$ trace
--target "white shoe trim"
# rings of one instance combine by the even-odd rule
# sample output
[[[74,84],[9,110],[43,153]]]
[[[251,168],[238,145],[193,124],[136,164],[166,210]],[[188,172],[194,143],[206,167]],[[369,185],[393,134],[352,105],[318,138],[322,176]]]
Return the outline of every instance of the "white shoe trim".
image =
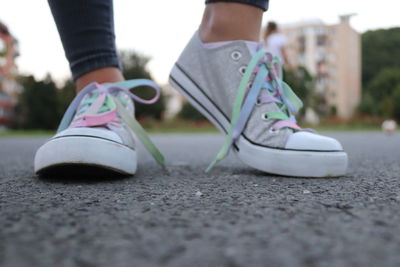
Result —
[[[342,151],[343,149],[340,143],[336,140],[332,138],[313,133],[309,132],[302,131],[296,132],[289,136],[288,140],[285,146],[286,149],[297,150],[312,150],[317,151],[315,150],[330,151]]]
[[[273,149],[262,147],[252,144],[242,137],[236,142],[240,150],[235,152],[242,161],[252,167],[269,173],[288,176],[303,177],[336,177],[345,175],[348,164],[348,155],[344,152],[323,152],[301,151]]]
[[[113,141],[103,139],[99,137],[77,136],[65,136],[50,140],[40,147],[36,153],[34,163],[34,169],[37,174],[48,168],[63,165],[71,165],[75,164],[82,165],[88,165],[97,166],[115,171],[123,174],[132,175],[136,172],[137,164],[137,155],[136,151],[126,146]]]

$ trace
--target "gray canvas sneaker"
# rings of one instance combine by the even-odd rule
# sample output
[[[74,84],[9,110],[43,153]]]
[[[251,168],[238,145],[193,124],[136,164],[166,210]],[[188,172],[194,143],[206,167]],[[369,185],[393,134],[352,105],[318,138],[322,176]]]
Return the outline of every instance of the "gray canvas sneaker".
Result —
[[[164,159],[162,155],[149,138],[144,130],[136,120],[134,116],[134,101],[146,104],[154,103],[158,99],[160,90],[157,85],[148,80],[139,79],[105,84],[92,83],[87,86],[77,95],[68,108],[59,126],[58,133],[39,148],[36,153],[34,161],[34,169],[36,173],[42,175],[54,174],[61,175],[82,174],[94,176],[108,175],[110,172],[125,175],[132,175],[136,173],[137,165],[137,153],[135,140],[137,137],[159,164],[164,165]],[[128,90],[139,86],[148,86],[156,91],[155,98],[145,101]]]
[[[214,48],[206,48],[200,39],[198,32],[196,32],[172,69],[170,76],[170,83],[175,88],[195,107],[218,128],[227,135],[227,139],[215,162],[221,160],[232,149],[243,162],[254,168],[269,173],[289,176],[312,177],[330,177],[341,176],[346,173],[348,158],[341,145],[337,140],[299,128],[295,122],[293,114],[300,108],[301,102],[291,90],[289,86],[280,79],[281,75],[275,59],[265,51],[259,51],[253,56],[245,41],[234,41],[222,46]]]

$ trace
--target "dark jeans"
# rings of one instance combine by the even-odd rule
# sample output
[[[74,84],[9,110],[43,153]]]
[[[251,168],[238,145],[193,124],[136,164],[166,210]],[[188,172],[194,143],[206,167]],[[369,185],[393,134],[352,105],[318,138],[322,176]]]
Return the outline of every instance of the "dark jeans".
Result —
[[[206,0],[206,4],[210,3],[221,2],[234,2],[246,4],[252,5],[260,8],[264,10],[265,12],[268,8],[269,0]]]
[[[113,11],[113,4],[112,0],[48,0],[65,52],[67,58],[69,62],[74,81],[84,74],[94,70],[106,67],[120,67],[119,59],[117,53],[115,42]],[[236,2],[248,4],[267,10],[268,6],[268,0],[206,0],[206,3],[223,2]]]

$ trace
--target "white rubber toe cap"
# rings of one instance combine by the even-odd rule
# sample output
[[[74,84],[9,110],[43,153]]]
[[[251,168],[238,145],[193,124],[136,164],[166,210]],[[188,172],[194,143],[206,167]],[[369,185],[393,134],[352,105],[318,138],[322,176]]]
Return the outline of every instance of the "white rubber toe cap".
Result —
[[[320,135],[314,133],[306,132],[300,131],[302,132],[297,132],[291,135],[288,140],[285,147],[286,149],[303,150],[326,151],[343,151],[342,145],[336,140],[332,138]]]

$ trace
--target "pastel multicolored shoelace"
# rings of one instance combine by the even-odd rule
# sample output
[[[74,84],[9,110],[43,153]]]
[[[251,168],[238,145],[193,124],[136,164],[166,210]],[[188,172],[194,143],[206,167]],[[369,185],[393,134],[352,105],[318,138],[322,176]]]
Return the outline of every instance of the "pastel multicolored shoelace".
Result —
[[[217,155],[215,160],[210,164],[206,171],[210,171],[218,162],[225,158],[234,143],[241,135],[245,127],[249,117],[256,104],[276,103],[280,110],[265,114],[266,119],[274,119],[277,121],[272,125],[272,130],[276,131],[282,128],[290,128],[296,130],[302,130],[297,124],[294,116],[302,106],[302,102],[291,89],[283,80],[282,65],[278,57],[274,57],[265,50],[260,50],[254,55],[246,69],[240,84],[233,108],[230,127],[223,146]],[[258,97],[263,89],[268,90],[266,96]]]
[[[149,152],[160,165],[164,166],[165,162],[164,157],[150,139],[146,132],[136,120],[133,114],[129,114],[125,107],[126,104],[124,100],[116,96],[119,92],[123,92],[133,100],[145,104],[152,104],[156,102],[160,95],[160,88],[152,81],[144,79],[138,79],[106,84],[92,83],[86,87],[74,98],[63,117],[57,132],[61,132],[69,127],[83,127],[106,126],[109,124],[117,125],[123,121],[137,136]],[[155,90],[156,94],[152,99],[148,100],[143,99],[128,91],[134,88],[143,86],[150,87]],[[93,93],[93,96],[88,98],[80,105],[85,96]],[[82,113],[76,110],[80,107],[86,108]]]

